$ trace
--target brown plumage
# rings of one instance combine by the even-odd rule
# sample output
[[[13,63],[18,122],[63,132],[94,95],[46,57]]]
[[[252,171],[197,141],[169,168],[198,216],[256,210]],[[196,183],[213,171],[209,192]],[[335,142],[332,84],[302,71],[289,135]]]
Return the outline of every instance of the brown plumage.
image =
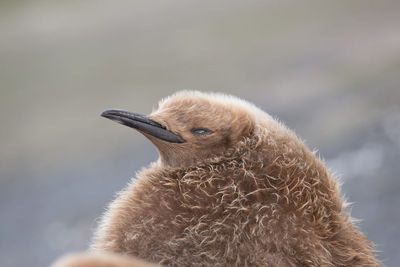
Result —
[[[128,123],[111,112],[105,116],[138,129],[152,141],[159,151],[160,159],[141,171],[110,205],[95,235],[92,248],[96,252],[111,252],[130,255],[166,266],[380,266],[371,248],[372,244],[355,226],[345,207],[345,203],[339,194],[336,180],[330,173],[322,161],[299,140],[294,133],[262,111],[251,104],[230,96],[185,91],[176,94],[162,101],[157,109],[147,118],[169,133],[177,135],[165,137],[168,141],[157,138],[158,134]]]

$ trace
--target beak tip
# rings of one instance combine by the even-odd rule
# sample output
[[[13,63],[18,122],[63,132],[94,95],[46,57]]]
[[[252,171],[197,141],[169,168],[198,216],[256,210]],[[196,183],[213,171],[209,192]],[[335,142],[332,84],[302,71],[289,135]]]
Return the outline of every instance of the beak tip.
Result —
[[[109,118],[110,112],[112,110],[105,110],[99,115],[102,117]]]

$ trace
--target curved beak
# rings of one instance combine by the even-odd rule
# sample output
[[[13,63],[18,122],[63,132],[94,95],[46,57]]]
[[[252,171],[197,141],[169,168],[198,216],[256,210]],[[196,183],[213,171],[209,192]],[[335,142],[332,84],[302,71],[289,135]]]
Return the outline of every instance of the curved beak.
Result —
[[[159,123],[153,120],[149,119],[144,115],[122,110],[115,109],[111,109],[105,111],[101,113],[101,116],[112,120],[127,126],[135,129],[141,132],[145,133],[162,140],[172,143],[182,143],[186,141],[180,136],[166,129],[166,127]]]

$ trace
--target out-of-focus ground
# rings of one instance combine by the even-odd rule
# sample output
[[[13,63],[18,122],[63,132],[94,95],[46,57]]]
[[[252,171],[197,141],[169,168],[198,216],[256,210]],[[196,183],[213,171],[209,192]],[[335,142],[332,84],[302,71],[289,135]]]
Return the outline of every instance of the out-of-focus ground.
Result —
[[[85,250],[98,220],[106,205],[141,167],[156,159],[155,149],[144,137],[126,127],[119,126],[99,116],[100,112],[109,107],[121,108],[143,113],[151,112],[158,100],[177,90],[185,88],[227,92],[249,100],[280,119],[307,141],[310,148],[318,148],[330,168],[342,177],[342,191],[353,205],[352,216],[361,219],[360,228],[377,246],[379,257],[388,266],[399,266],[400,212],[400,1],[392,1],[109,1],[1,1],[0,10],[0,266],[45,266],[64,253]]]

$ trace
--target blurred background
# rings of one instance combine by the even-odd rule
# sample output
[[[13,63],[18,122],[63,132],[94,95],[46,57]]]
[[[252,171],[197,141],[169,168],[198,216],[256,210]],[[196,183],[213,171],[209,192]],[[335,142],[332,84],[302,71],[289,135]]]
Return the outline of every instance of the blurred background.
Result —
[[[359,227],[377,246],[379,257],[388,266],[399,266],[400,218],[400,1],[231,1],[93,1],[36,1],[0,1],[0,14],[0,266],[46,266],[63,253],[86,250],[98,220],[106,206],[137,171],[157,158],[156,150],[144,137],[126,127],[122,127],[98,116],[105,108],[121,108],[143,113],[150,113],[160,99],[180,89],[227,92],[248,100],[283,121],[313,148],[317,148],[327,164],[343,181],[342,192],[352,204],[352,216],[362,220]]]

